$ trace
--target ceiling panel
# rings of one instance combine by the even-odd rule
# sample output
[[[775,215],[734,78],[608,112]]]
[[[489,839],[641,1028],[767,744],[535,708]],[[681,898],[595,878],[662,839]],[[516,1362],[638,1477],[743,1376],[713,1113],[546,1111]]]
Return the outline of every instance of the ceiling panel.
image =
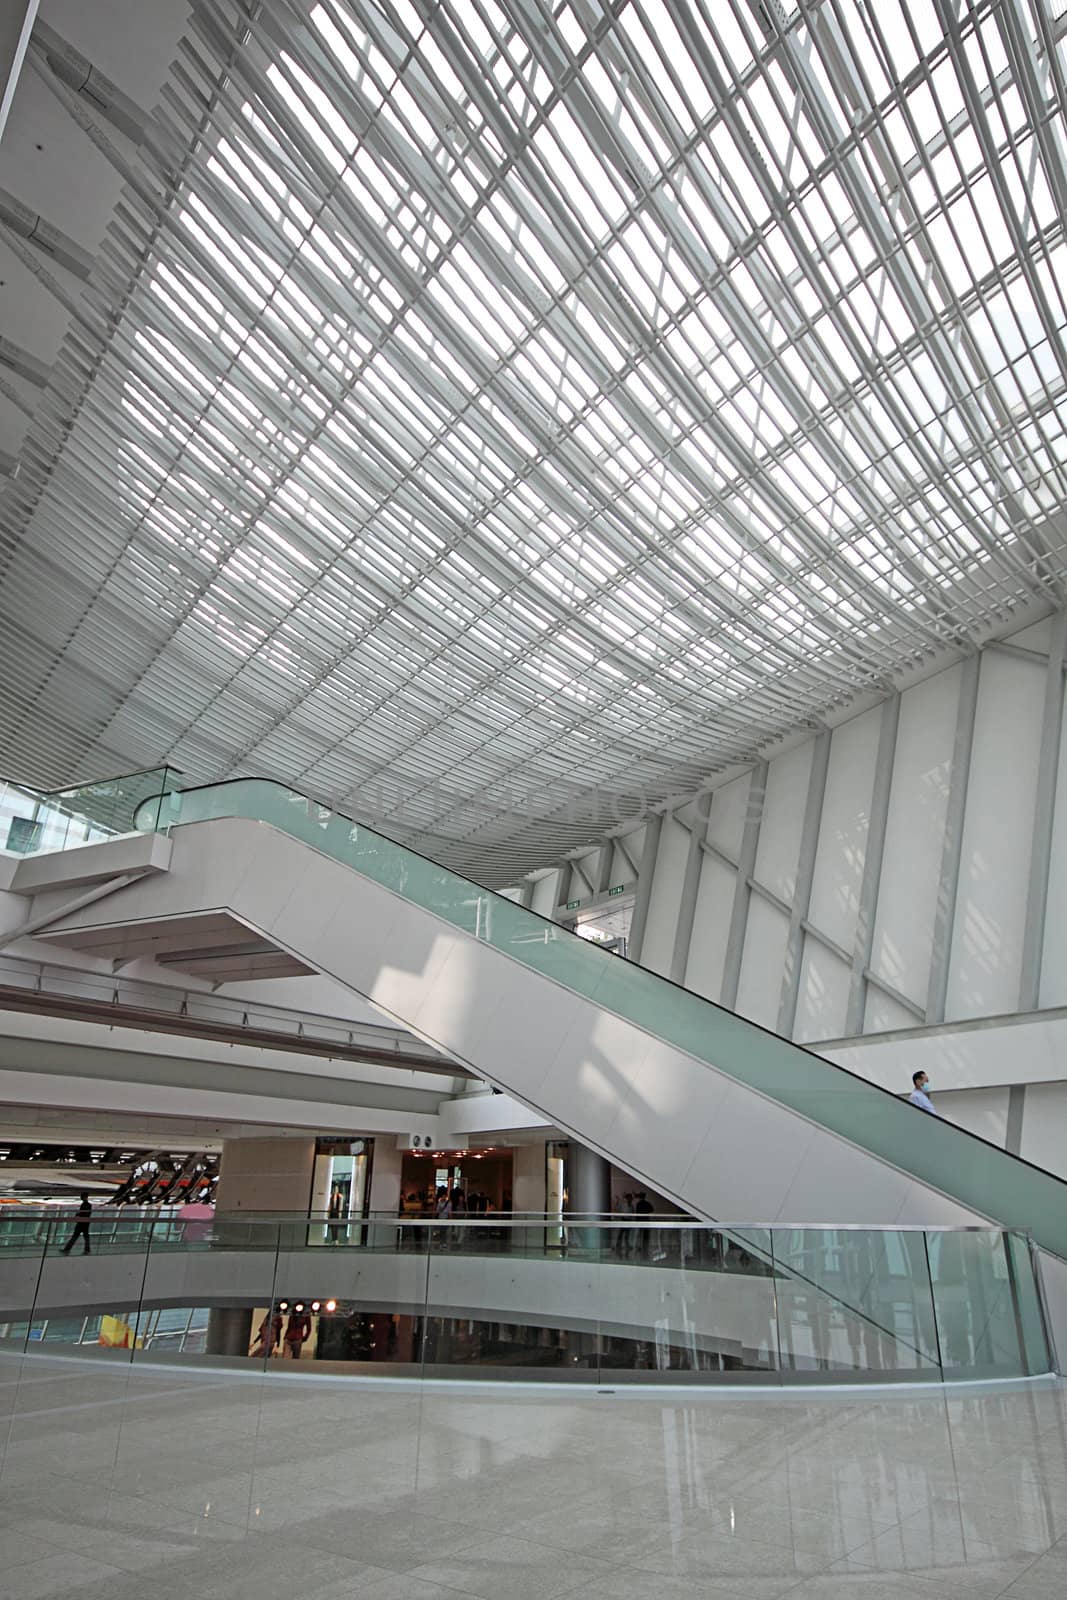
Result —
[[[549,861],[635,807],[691,787],[812,721],[1063,597],[1067,290],[1063,19],[1049,0],[991,0],[961,12],[943,0],[842,0],[790,10],[752,0],[497,5],[197,0],[154,117],[135,140],[56,77],[38,41],[27,94],[52,93],[93,162],[125,180],[5,494],[2,543],[0,759],[20,777],[59,781],[167,760],[195,781],[254,772],[285,778],[490,883]]]

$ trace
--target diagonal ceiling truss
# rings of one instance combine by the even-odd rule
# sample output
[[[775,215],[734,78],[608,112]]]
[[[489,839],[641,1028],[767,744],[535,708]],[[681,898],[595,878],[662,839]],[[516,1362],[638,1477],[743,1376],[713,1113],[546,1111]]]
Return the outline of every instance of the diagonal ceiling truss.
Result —
[[[254,772],[283,777],[490,883],[554,859],[627,810],[681,791],[919,663],[971,646],[991,624],[1062,599],[1067,464],[1064,0],[829,0],[788,9],[771,0],[262,0],[194,0],[190,30],[160,107],[133,152],[114,149],[67,86],[53,84],[98,146],[121,161],[126,190],[7,489],[2,540],[0,759],[24,778],[57,781],[168,760],[194,780]]]

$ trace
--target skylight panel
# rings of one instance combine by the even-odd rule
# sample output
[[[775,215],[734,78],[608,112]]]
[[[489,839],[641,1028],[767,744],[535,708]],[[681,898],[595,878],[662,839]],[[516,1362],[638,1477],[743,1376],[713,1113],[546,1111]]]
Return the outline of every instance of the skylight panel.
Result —
[[[751,5],[632,0],[610,15],[546,2],[357,8],[322,0],[300,22],[283,5],[216,68],[205,34],[170,110],[197,145],[164,218],[129,202],[106,249],[110,275],[134,274],[114,332],[78,329],[77,368],[93,375],[36,517],[54,549],[92,575],[111,610],[151,601],[160,672],[137,691],[140,722],[177,642],[214,684],[182,747],[218,752],[230,727],[243,750],[312,768],[342,791],[392,764],[408,789],[379,801],[458,841],[506,803],[511,767],[589,785],[611,770],[684,786],[842,696],[1045,584],[1013,529],[1059,505],[1067,484],[1067,376],[1052,329],[1067,324],[1065,252],[1044,153],[1058,123],[1047,67],[1037,54],[1015,81],[1000,0],[960,14],[969,101],[933,0],[855,0],[759,17]],[[101,518],[81,553],[70,526],[103,449],[121,519]],[[996,183],[986,169],[985,129],[998,147]],[[56,601],[76,625],[83,600],[64,593]],[[609,755],[624,729],[635,746]]]

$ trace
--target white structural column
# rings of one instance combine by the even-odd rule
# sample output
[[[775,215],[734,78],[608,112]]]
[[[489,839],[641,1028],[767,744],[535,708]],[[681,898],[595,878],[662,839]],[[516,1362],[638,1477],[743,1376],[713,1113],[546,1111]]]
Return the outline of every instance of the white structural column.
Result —
[[[1032,838],[1020,978],[1019,1011],[1030,1011],[1039,1008],[1043,949],[1045,934],[1055,806],[1064,704],[1064,660],[1067,643],[1067,611],[1059,611],[1053,621],[1045,688],[1041,742],[1033,814]]]
[[[977,651],[962,663],[943,842],[938,894],[935,913],[925,1020],[934,1024],[944,1020],[953,932],[958,891],[964,824],[978,697],[981,656]]]
[[[611,1213],[611,1164],[602,1154],[586,1146],[576,1139],[571,1139],[569,1145],[568,1176],[569,1209],[573,1213],[588,1216],[596,1216]]]
[[[753,768],[750,779],[743,833],[726,947],[720,1003],[731,1009],[735,1009],[747,927],[752,884],[764,807],[768,766],[765,760]]]
[[[638,964],[641,959],[656,866],[663,819],[661,814],[649,815],[646,823],[635,904],[627,946],[628,958]]]
[[[804,943],[805,925],[808,918],[829,759],[831,736],[830,730],[823,728],[814,743],[800,843],[796,883],[792,903],[776,1031],[785,1037],[792,1038],[796,1017]]]
[[[704,851],[712,802],[712,793],[705,791],[698,794],[694,803],[694,815],[690,830],[689,842],[674,939],[669,975],[672,981],[684,985],[697,904]]]
[[[846,1033],[854,1036],[863,1032],[865,1018],[868,975],[872,955],[878,894],[882,870],[900,711],[900,694],[895,692],[884,702],[881,718],[861,883],[846,1019]]]

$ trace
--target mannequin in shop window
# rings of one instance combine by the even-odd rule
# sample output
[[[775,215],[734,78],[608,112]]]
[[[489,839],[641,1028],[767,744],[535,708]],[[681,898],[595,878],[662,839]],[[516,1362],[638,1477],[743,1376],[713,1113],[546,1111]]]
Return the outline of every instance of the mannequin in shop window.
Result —
[[[297,1360],[301,1360],[303,1347],[310,1335],[312,1326],[311,1316],[302,1305],[291,1310],[285,1332],[285,1344],[287,1357]]]
[[[342,1235],[344,1214],[345,1210],[343,1192],[339,1186],[335,1186],[331,1194],[328,1209],[328,1238],[330,1243],[336,1243],[340,1241]]]

